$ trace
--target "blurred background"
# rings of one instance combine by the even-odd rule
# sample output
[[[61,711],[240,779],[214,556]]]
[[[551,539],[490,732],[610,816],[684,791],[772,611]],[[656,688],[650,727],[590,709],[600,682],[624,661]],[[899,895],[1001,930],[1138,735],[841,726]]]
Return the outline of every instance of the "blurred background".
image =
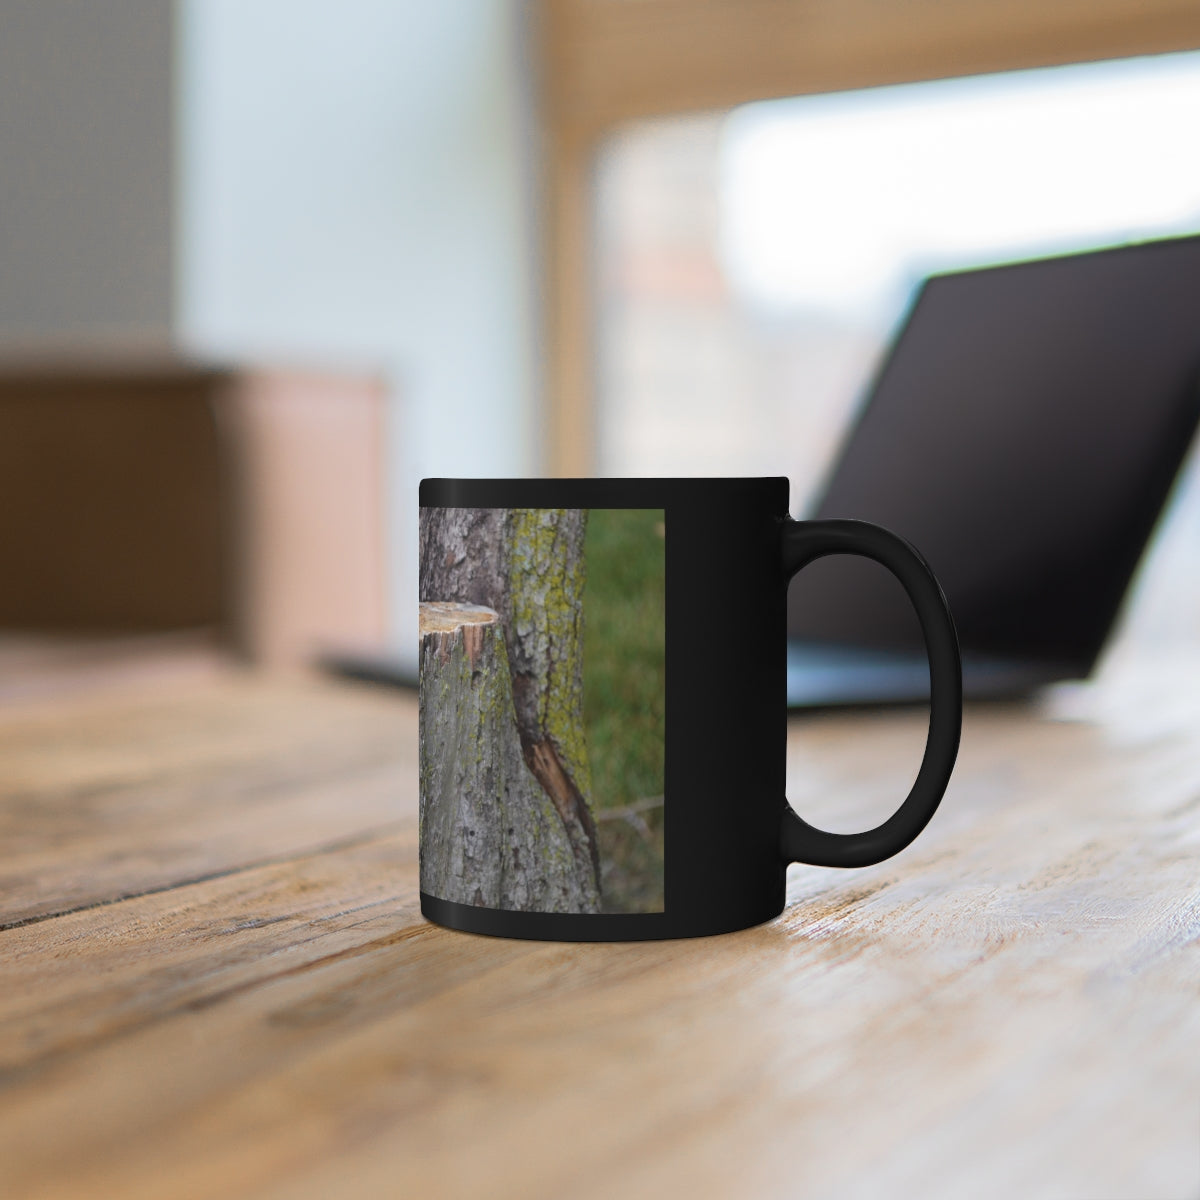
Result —
[[[299,665],[321,654],[387,653],[401,670],[415,670],[417,481],[425,475],[787,474],[802,515],[921,276],[935,271],[1200,229],[1200,11],[1182,0],[1107,0],[1067,8],[1021,0],[446,0],[120,0],[0,0],[0,652],[0,695],[27,691],[33,663],[74,671],[229,648],[256,662]],[[1200,490],[1189,465],[1127,612],[1127,633],[1158,641],[1200,634]]]

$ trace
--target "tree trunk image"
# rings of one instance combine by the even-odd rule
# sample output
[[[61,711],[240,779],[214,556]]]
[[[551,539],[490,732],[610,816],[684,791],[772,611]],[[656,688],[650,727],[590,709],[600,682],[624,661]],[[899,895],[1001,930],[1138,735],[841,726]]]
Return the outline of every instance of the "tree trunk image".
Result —
[[[571,840],[555,806],[526,765],[516,725],[505,644],[497,612],[486,607],[451,603],[422,603],[420,616],[422,699],[420,720],[421,808],[421,887],[427,894],[462,903],[514,910],[576,912],[596,911],[598,896],[591,873],[580,873]]]
[[[582,661],[585,511],[575,510],[423,509],[421,513],[422,889],[441,898],[508,909],[589,912],[600,911],[599,864],[596,830],[589,804],[590,779],[584,734]]]

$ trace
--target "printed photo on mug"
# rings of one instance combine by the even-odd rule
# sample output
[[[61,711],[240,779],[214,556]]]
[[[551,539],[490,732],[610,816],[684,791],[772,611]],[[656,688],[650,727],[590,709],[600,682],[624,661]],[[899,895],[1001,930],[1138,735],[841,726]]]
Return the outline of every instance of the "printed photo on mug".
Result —
[[[495,910],[552,913],[659,913],[664,911],[665,753],[665,511],[658,508],[472,508],[422,507],[420,514],[420,891],[441,900]]]

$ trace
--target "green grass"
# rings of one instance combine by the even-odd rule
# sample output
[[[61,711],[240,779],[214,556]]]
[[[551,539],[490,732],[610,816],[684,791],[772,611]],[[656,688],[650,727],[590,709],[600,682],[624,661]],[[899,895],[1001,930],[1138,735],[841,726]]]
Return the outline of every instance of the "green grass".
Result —
[[[599,822],[605,870],[606,907],[628,911],[647,911],[662,907],[662,807],[649,808],[635,818],[604,820],[603,813],[664,795],[665,687],[665,546],[663,510],[624,510],[592,509],[589,514],[585,546],[587,577],[584,595],[584,712],[592,780],[592,802]]]

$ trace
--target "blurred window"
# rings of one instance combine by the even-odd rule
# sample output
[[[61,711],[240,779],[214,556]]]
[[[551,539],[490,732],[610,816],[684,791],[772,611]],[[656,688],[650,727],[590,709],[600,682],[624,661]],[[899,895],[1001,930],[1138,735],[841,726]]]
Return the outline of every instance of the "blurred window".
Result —
[[[650,120],[628,125],[602,143],[597,162],[597,465],[601,474],[788,474],[795,512],[805,509],[918,282],[928,272],[1200,230],[1200,158],[1193,147],[1200,118],[1200,54],[1187,53],[757,103],[723,113]]]

